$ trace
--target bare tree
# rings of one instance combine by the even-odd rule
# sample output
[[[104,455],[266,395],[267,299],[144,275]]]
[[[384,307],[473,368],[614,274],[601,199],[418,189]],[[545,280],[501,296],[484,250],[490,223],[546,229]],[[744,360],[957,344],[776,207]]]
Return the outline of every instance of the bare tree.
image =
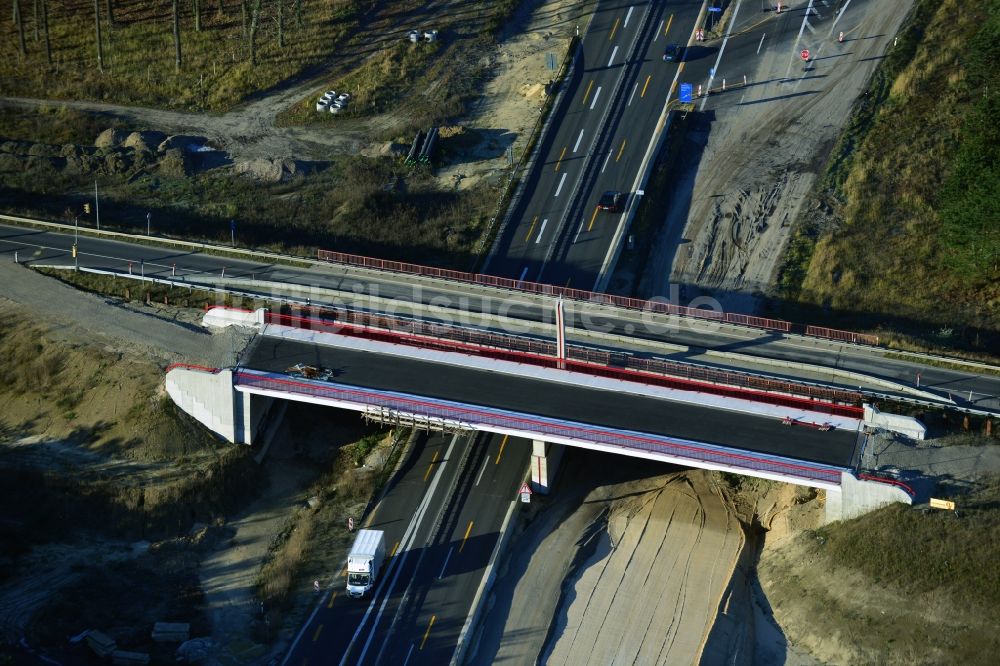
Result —
[[[248,38],[249,42],[250,59],[252,65],[256,65],[256,50],[255,39],[259,20],[261,0],[253,0],[253,4],[249,14],[251,14],[249,32]]]
[[[279,48],[284,48],[283,29],[283,0],[277,0],[277,30],[278,44]]]
[[[106,4],[108,17],[108,26],[114,27],[115,23],[114,10],[114,5],[113,0],[106,0]]]
[[[249,33],[248,24],[249,24],[248,13],[249,13],[248,6],[248,0],[241,0],[240,2],[242,18],[242,37],[247,38]]]
[[[99,71],[103,71],[103,51],[101,31],[100,11],[99,0],[94,0],[95,18],[95,24],[96,40],[98,65]]]
[[[20,55],[22,56],[26,55],[26,50],[23,25],[20,8],[20,0],[13,0],[13,18],[18,32],[19,48]]]
[[[200,4],[199,0],[193,0],[194,24],[196,32],[201,32],[201,25]]]
[[[224,0],[218,0],[217,5],[217,15],[221,17],[224,13]]]
[[[172,0],[173,20],[173,33],[175,48],[175,70],[179,72],[181,67],[182,60],[179,21],[178,0]]]
[[[50,67],[52,66],[52,58],[48,23],[47,16],[47,0],[41,0],[42,10],[42,15],[45,49],[47,62]]]
[[[296,26],[296,27],[301,28],[302,22],[302,0],[295,0]]]
[[[39,40],[39,13],[38,0],[33,0],[33,25],[34,41],[37,43]]]

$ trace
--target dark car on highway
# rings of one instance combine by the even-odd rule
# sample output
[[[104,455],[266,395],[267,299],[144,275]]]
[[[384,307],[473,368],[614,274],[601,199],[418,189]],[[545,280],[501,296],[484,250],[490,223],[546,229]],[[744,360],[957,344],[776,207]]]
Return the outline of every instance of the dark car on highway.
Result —
[[[605,211],[612,212],[621,212],[624,197],[622,193],[617,191],[606,191],[601,197],[598,203],[598,208]]]
[[[668,62],[679,61],[681,57],[681,47],[675,43],[671,43],[666,46],[663,55],[663,60]]]

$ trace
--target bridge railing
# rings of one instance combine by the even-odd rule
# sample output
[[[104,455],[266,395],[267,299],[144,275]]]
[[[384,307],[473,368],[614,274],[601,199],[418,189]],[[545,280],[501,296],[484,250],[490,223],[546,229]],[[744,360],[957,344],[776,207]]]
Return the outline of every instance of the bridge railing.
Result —
[[[656,436],[636,434],[492,409],[396,394],[389,394],[370,389],[302,380],[277,378],[245,370],[236,372],[236,385],[249,388],[304,395],[360,405],[366,408],[393,410],[409,415],[461,424],[471,428],[487,426],[497,429],[528,433],[658,454],[723,466],[790,476],[801,479],[839,485],[841,469],[823,465],[753,453]]]
[[[857,344],[878,345],[879,336],[810,325],[798,325],[783,320],[676,305],[660,301],[639,299],[508,278],[439,268],[405,262],[393,261],[319,249],[316,256],[321,261],[384,271],[449,280],[554,297],[561,296],[567,299],[614,306],[636,310],[716,321],[779,332],[796,332],[807,336],[824,338]]]
[[[915,498],[916,494],[913,488],[907,484],[899,480],[869,473],[858,473],[858,479],[888,484],[898,487],[905,491],[911,498]]]
[[[220,368],[214,368],[206,366],[186,363],[172,363],[167,366],[164,373],[168,373],[174,369],[185,369],[205,372],[213,374],[220,372]]]
[[[681,390],[696,391],[733,398],[854,418],[861,416],[860,395],[852,392],[800,384],[656,359],[639,359],[623,353],[615,353],[583,347],[567,346],[567,361],[560,362],[555,353],[555,343],[484,331],[345,310],[343,320],[336,319],[340,311],[322,310],[330,319],[267,312],[264,320],[269,323],[442,351],[455,352],[551,368]]]

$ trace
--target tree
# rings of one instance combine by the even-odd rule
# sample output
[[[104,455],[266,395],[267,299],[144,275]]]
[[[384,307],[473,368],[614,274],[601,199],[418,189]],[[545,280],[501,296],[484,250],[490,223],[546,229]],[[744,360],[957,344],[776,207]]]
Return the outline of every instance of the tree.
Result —
[[[13,0],[13,18],[18,32],[19,48],[20,55],[22,56],[26,55],[26,49],[24,37],[24,32],[20,9],[20,0]]]
[[[194,24],[196,32],[200,32],[201,30],[200,4],[199,0],[193,0]]]
[[[217,7],[217,14],[219,17],[223,16],[224,12],[224,0],[218,0]]]
[[[113,0],[106,0],[106,4],[108,17],[108,23],[112,28],[115,24]]]
[[[95,18],[95,24],[96,40],[98,65],[99,71],[103,71],[103,52],[101,30],[100,11],[99,0],[94,0]]]
[[[242,17],[242,37],[247,38],[249,33],[248,28],[248,22],[249,24],[248,15],[248,0],[241,0],[240,4]]]
[[[278,44],[279,48],[284,48],[283,31],[283,0],[277,0],[277,28]]]
[[[295,0],[296,26],[296,27],[301,28],[302,22],[302,0]]]
[[[34,41],[37,43],[39,40],[39,15],[38,0],[33,0],[33,25]]]
[[[250,19],[249,36],[248,34],[250,56],[251,64],[256,65],[256,49],[255,40],[259,19],[261,0],[254,0],[253,5],[250,11],[251,16]]]
[[[179,21],[178,0],[172,0],[173,18],[173,33],[175,49],[175,70],[179,72],[181,67],[182,60]]]
[[[47,0],[41,0],[42,10],[42,15],[44,38],[45,48],[47,61],[49,66],[52,67],[52,58],[48,24],[47,15]]]

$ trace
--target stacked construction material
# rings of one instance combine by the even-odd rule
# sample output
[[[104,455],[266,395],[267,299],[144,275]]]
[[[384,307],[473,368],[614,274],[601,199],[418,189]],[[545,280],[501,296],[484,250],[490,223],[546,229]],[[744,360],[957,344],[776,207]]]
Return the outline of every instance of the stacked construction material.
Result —
[[[438,127],[432,127],[425,134],[418,130],[405,161],[406,165],[429,164],[432,162],[438,135]]]

